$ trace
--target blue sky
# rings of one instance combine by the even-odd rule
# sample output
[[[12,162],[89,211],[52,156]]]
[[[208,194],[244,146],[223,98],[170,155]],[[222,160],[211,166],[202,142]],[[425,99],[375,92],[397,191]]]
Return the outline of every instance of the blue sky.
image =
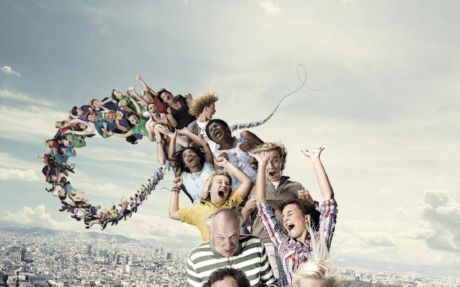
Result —
[[[106,97],[113,88],[125,89],[135,83],[134,76],[139,72],[155,88],[165,87],[176,93],[190,92],[195,95],[214,90],[220,97],[215,116],[236,123],[262,119],[282,96],[298,86],[297,65],[304,65],[308,72],[307,87],[285,101],[270,122],[252,131],[267,141],[283,142],[289,151],[286,173],[309,188],[316,197],[320,197],[311,167],[299,151],[305,147],[326,146],[323,160],[335,189],[340,210],[333,251],[338,265],[418,272],[453,276],[460,267],[460,249],[459,138],[459,37],[458,3],[454,1],[268,1],[188,1],[0,1],[0,193],[5,206],[0,213],[5,220],[25,224],[84,231],[83,227],[57,211],[59,203],[44,191],[45,183],[34,155],[44,153],[44,140],[53,135],[53,122],[64,118],[71,106],[85,104],[89,99]],[[132,147],[117,139],[95,139],[77,153],[77,174],[70,180],[94,202],[108,205],[133,192],[157,167],[153,145],[147,142]],[[200,240],[196,229],[167,219],[168,191],[158,189],[134,218],[108,231],[189,248]],[[189,204],[183,197],[180,204]],[[164,184],[170,186],[170,178]]]

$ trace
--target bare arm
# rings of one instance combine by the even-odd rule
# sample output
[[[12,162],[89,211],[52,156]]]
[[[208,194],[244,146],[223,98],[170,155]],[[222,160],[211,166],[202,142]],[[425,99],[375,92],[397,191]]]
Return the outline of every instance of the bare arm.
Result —
[[[244,199],[246,198],[252,186],[252,182],[250,178],[244,173],[239,169],[229,162],[228,160],[221,156],[214,158],[214,164],[224,168],[231,174],[237,178],[240,183],[240,185],[238,188],[241,197]]]
[[[173,115],[172,114],[172,109],[173,108],[169,107],[168,106],[166,116],[169,124],[171,125],[169,126],[175,127],[177,126],[177,122]]]
[[[254,134],[251,132],[247,130],[240,132],[240,136],[246,139],[246,141],[242,143],[241,143],[239,147],[244,151],[247,152],[253,149],[259,145],[264,143],[263,141]]]
[[[175,161],[176,146],[177,132],[176,130],[170,138],[170,141],[168,151],[168,157],[174,172],[176,177],[180,176],[182,172],[177,166],[176,159]]]
[[[202,138],[199,136],[194,134],[186,129],[182,130],[178,130],[178,135],[184,135],[191,139],[194,143],[202,147],[205,154],[205,161],[209,163],[214,164],[214,157],[207,142]]]
[[[138,74],[137,76],[136,74],[136,79],[140,82],[144,89],[144,90],[149,91],[155,95],[157,95],[157,93],[143,80],[140,74]]]
[[[261,152],[252,156],[258,161],[258,167],[256,183],[256,190],[257,198],[258,202],[263,203],[266,201],[266,169],[268,158],[268,157],[265,152]]]
[[[321,152],[324,150],[324,146],[319,148],[310,150],[311,149],[306,149],[301,151],[310,159],[314,169],[321,192],[323,194],[324,200],[328,200],[334,198],[334,193],[331,185],[323,165],[320,159]]]
[[[182,180],[180,177],[176,177],[173,182],[173,186],[172,191],[169,208],[169,216],[170,218],[175,220],[179,220],[179,195],[180,189],[182,185]]]

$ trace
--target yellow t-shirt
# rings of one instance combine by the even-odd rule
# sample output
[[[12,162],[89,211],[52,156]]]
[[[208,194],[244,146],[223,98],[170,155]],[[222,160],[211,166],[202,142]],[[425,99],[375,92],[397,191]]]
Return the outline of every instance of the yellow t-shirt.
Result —
[[[220,209],[225,208],[230,208],[239,206],[243,201],[243,199],[240,194],[238,190],[233,192],[229,198],[224,203],[219,205],[215,205],[209,201],[203,202],[188,208],[183,208],[179,209],[179,219],[183,222],[196,226],[199,230],[203,241],[207,241],[211,239],[208,229],[205,223],[206,219],[214,213]]]

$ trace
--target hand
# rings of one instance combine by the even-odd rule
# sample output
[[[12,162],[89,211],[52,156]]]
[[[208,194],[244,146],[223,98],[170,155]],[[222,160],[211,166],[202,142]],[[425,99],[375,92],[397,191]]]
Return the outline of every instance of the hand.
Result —
[[[244,212],[250,213],[250,212],[256,208],[256,205],[257,201],[255,196],[251,196],[247,201],[244,207],[243,208]]]
[[[214,158],[214,164],[220,167],[225,167],[225,166],[228,162],[228,161],[225,157],[221,156],[218,156]]]
[[[182,185],[182,178],[180,177],[176,177],[173,181],[173,188],[176,188],[181,189]]]
[[[137,74],[136,76],[136,80],[141,81],[142,79],[140,74]]]
[[[320,148],[313,149],[309,149],[301,150],[302,153],[307,157],[311,159],[317,158],[319,159],[321,152],[326,148],[322,147],[318,147]]]
[[[168,107],[166,111],[167,111],[168,114],[171,114],[172,112],[172,111],[171,107]]]
[[[184,128],[184,129],[181,130],[177,130],[177,134],[180,136],[184,136],[188,137],[191,132]]]
[[[259,164],[263,164],[267,163],[268,159],[268,153],[265,151],[260,152],[255,154],[249,154],[256,159]]]
[[[239,148],[244,151],[247,152],[248,152],[253,149],[257,147],[257,145],[253,143],[249,143],[248,140],[245,140],[244,142],[239,145]]]
[[[299,199],[307,204],[307,206],[314,206],[315,203],[308,190],[304,189],[300,189],[302,190],[298,190],[298,199]]]
[[[129,86],[128,91],[133,92],[134,90],[134,86],[130,85],[132,86]]]
[[[186,99],[191,101],[193,98],[192,99],[192,94],[191,93],[187,93],[185,96]]]
[[[218,156],[225,158],[227,160],[229,160],[229,157],[227,153],[225,152],[222,153]]]

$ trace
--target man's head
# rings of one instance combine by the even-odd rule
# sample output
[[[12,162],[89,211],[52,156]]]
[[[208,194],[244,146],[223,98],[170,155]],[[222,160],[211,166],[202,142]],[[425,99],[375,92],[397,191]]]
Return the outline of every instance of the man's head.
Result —
[[[231,131],[228,125],[225,121],[218,119],[211,119],[213,120],[209,120],[208,124],[206,126],[206,134],[208,138],[217,143],[220,144],[227,141],[231,139],[232,137]]]
[[[246,277],[243,271],[237,269],[231,268],[222,268],[213,272],[210,276],[208,280],[202,287],[250,287],[250,282]]]
[[[203,113],[206,119],[207,120],[211,119],[215,112],[216,112],[215,107],[215,102],[219,101],[218,100],[218,97],[212,93],[208,93],[195,98],[192,102],[189,111],[190,114],[196,117],[199,117]]]
[[[224,257],[230,257],[235,255],[238,249],[240,244],[239,240],[240,234],[240,230],[241,216],[236,210],[228,208],[224,208],[219,210],[215,213],[209,218],[209,226],[211,237],[212,243],[217,253],[218,253]]]
[[[249,153],[253,154],[257,154],[261,152],[267,152],[268,158],[266,169],[266,176],[268,181],[275,182],[280,181],[285,165],[287,154],[286,148],[282,144],[270,143],[265,143],[260,145],[254,149]]]

